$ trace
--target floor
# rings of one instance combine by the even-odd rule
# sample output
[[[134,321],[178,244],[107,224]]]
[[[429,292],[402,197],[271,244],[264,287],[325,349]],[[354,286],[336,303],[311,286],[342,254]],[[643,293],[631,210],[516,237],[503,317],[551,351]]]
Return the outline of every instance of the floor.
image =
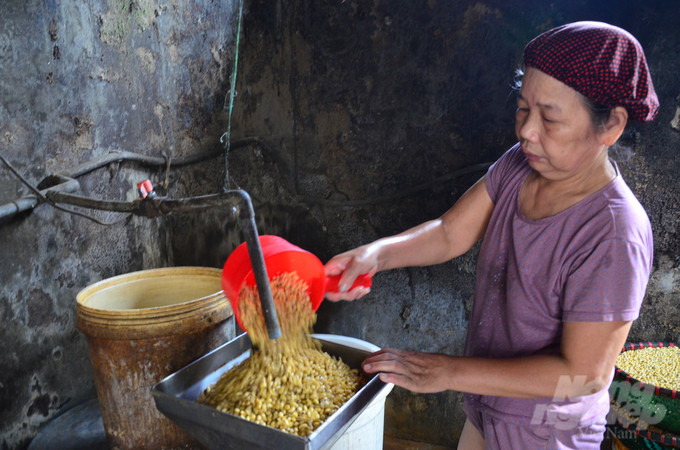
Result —
[[[436,445],[398,439],[385,434],[383,442],[383,450],[455,450],[455,447],[440,446]],[[601,446],[601,450],[624,449],[626,448],[622,446],[617,447],[613,444],[611,435],[608,431]]]
[[[28,450],[108,450],[109,447],[107,443],[98,402],[94,399],[75,408],[49,423],[29,445]],[[383,450],[455,450],[455,447],[442,446],[399,439],[385,434],[383,442]],[[602,450],[609,450],[613,448],[609,435],[602,446]]]
[[[398,439],[385,434],[383,442],[383,450],[455,450],[455,447],[448,447],[405,440]]]
[[[94,399],[71,410],[48,424],[30,444],[28,450],[108,450],[109,448],[106,438],[99,403]],[[390,436],[384,436],[383,450],[456,450],[451,447],[446,447],[398,439]]]

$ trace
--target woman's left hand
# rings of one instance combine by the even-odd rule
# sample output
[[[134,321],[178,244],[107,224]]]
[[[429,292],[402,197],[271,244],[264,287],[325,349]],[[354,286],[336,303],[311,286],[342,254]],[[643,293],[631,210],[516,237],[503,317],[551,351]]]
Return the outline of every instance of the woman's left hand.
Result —
[[[363,362],[362,366],[365,372],[370,373],[380,372],[380,378],[383,382],[391,383],[417,393],[434,393],[443,391],[448,389],[446,382],[449,375],[448,369],[452,367],[453,357],[441,354],[410,352],[387,348],[372,354]]]

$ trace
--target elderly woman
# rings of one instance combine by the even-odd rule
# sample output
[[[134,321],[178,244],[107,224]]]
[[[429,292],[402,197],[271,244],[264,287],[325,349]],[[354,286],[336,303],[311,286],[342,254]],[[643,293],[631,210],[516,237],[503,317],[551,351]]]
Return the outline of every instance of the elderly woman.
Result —
[[[385,238],[334,257],[325,265],[328,275],[341,274],[341,294],[328,294],[329,300],[352,300],[366,295],[367,288],[346,289],[358,275],[407,266],[423,266],[445,262],[467,252],[479,239],[484,238],[479,255],[474,304],[469,326],[464,357],[384,349],[367,358],[363,366],[367,373],[380,372],[381,379],[422,394],[450,390],[466,392],[464,406],[467,417],[458,449],[599,449],[609,405],[608,389],[617,355],[624,344],[633,319],[637,319],[652,265],[653,250],[651,226],[644,210],[622,178],[615,162],[608,158],[608,148],[617,142],[629,119],[651,122],[659,107],[641,45],[627,31],[599,22],[578,22],[544,32],[528,44],[524,52],[524,72],[517,103],[515,132],[519,143],[506,152],[442,217],[425,223],[396,236]]]

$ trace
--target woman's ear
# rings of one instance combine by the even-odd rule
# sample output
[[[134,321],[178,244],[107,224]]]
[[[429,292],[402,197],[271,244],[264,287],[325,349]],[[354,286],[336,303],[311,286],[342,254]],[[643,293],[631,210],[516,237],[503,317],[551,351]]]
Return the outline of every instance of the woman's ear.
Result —
[[[612,109],[609,120],[606,125],[606,129],[602,135],[602,143],[607,146],[611,146],[615,144],[623,132],[628,120],[628,112],[623,106],[617,106]]]

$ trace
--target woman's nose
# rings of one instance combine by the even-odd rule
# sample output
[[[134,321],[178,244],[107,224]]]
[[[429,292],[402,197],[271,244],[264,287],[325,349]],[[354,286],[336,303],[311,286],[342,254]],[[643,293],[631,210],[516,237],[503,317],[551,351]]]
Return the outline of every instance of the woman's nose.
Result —
[[[540,123],[536,113],[528,112],[524,114],[517,117],[517,131],[518,137],[522,140],[526,140],[532,142],[537,142],[539,134]]]

